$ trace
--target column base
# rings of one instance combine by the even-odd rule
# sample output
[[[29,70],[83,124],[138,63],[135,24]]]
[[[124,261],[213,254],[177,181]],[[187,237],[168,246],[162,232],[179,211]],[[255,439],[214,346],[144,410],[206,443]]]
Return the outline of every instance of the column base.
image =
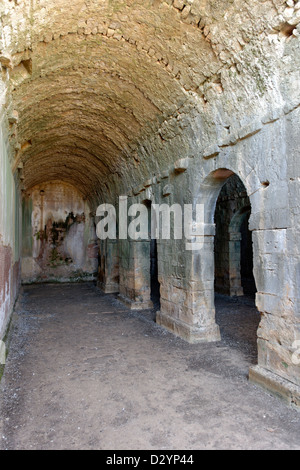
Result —
[[[244,296],[244,292],[243,288],[236,288],[234,289],[230,289],[230,297],[231,297],[238,296],[236,297]]]
[[[216,342],[221,340],[220,332],[219,328],[217,324],[213,324],[209,326],[205,327],[194,327],[182,322],[167,315],[159,311],[156,314],[156,323],[182,339],[192,344],[199,343]]]
[[[119,285],[115,284],[105,284],[101,282],[99,282],[98,281],[97,286],[103,293],[108,294],[114,294],[119,293]]]
[[[143,310],[152,309],[153,307],[153,302],[149,300],[150,301],[143,301],[145,302],[138,301],[134,301],[125,297],[120,294],[119,294],[117,298],[120,301],[127,307],[132,310]]]
[[[257,365],[250,368],[249,373],[249,381],[254,384],[260,386],[273,395],[282,399],[291,407],[295,407],[300,410],[300,388],[298,385],[294,384],[272,372]]]

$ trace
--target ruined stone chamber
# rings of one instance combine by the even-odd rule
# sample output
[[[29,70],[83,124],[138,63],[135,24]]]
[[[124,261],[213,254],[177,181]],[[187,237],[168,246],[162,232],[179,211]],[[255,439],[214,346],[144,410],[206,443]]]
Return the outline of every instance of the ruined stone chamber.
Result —
[[[150,0],[142,1],[76,0],[72,3],[59,0],[2,0],[0,7],[0,179],[0,339],[5,336],[21,283],[94,280],[104,292],[114,294],[132,309],[156,308],[156,323],[191,343],[220,341],[220,332],[215,320],[215,291],[230,296],[253,295],[262,319],[257,332],[258,364],[250,369],[249,378],[298,407],[300,402],[300,370],[299,361],[300,325],[299,183],[300,179],[299,131],[300,111],[300,1],[278,0],[245,2],[241,0]],[[120,201],[126,200],[128,209],[134,204],[142,204],[150,214],[154,204],[167,206],[173,215],[174,205],[203,208],[203,219],[192,223],[195,235],[188,240],[171,234],[155,241],[126,237],[97,239],[97,208],[103,203],[115,206],[117,229],[125,212],[119,211]],[[183,223],[177,218],[177,228]]]

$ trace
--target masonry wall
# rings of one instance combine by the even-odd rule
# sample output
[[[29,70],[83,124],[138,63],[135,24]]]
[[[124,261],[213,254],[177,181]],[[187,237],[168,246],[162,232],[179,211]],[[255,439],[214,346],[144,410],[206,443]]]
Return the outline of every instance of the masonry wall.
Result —
[[[7,133],[4,119],[0,117],[0,340],[3,336],[7,328],[9,321],[18,293],[20,282],[20,232],[19,230],[21,222],[20,203],[20,193],[18,183],[12,173],[9,155]]]
[[[161,299],[161,307],[157,315],[157,322],[177,335],[191,342],[208,341],[218,341],[220,337],[215,321],[214,298],[214,238],[215,232],[214,219],[217,200],[223,185],[232,174],[237,175],[245,185],[244,203],[250,201],[251,213],[249,224],[253,239],[254,275],[257,289],[256,304],[262,318],[258,332],[258,361],[260,374],[271,373],[275,383],[279,376],[295,385],[300,385],[299,365],[293,362],[294,344],[299,338],[299,211],[299,133],[296,126],[299,121],[299,109],[288,109],[271,122],[258,124],[255,133],[222,146],[209,156],[194,152],[195,157],[184,156],[151,180],[147,179],[140,186],[135,188],[129,200],[131,204],[148,200],[160,204],[200,204],[204,204],[205,212],[203,235],[198,238],[203,244],[200,250],[186,251],[185,240],[158,240],[158,265]],[[149,265],[146,252],[140,249],[141,242],[127,242],[125,251],[120,250],[120,266],[123,272],[131,273],[130,277],[120,276],[120,291],[132,299],[142,291],[148,296],[140,297],[141,305],[150,298],[146,288]]]

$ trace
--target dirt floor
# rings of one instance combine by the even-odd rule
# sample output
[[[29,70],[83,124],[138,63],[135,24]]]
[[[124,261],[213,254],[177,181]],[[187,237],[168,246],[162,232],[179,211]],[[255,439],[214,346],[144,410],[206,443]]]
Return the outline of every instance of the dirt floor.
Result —
[[[158,450],[229,449],[300,449],[300,414],[247,380],[249,366],[256,363],[256,332],[259,316],[250,299],[232,300],[220,296],[216,298],[217,316],[223,339],[218,343],[190,345],[162,329],[154,323],[155,311],[131,312],[112,295],[104,295],[92,284],[40,285],[24,287],[14,315],[8,358],[1,384],[0,397],[2,423],[0,449],[50,449]]]

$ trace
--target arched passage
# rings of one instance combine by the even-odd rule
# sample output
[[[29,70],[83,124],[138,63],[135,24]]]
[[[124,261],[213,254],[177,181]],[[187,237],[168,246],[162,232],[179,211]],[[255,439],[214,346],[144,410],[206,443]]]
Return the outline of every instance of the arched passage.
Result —
[[[249,228],[249,220],[251,213],[251,204],[245,186],[237,175],[231,175],[222,187],[216,205],[215,215],[216,233],[214,245],[215,257],[215,288],[216,292],[227,295],[232,296],[254,295],[256,290],[253,272],[253,261],[252,234]]]
[[[212,171],[206,176],[195,191],[197,191],[196,196],[193,200],[193,205],[202,204],[204,208],[204,220],[201,234],[194,237],[195,247],[200,246],[200,249],[191,250],[188,262],[189,269],[187,269],[189,277],[188,311],[192,312],[191,316],[193,323],[197,328],[192,331],[191,342],[205,341],[218,341],[220,338],[220,333],[215,316],[216,312],[215,305],[215,265],[214,252],[216,228],[214,219],[217,202],[223,186],[231,177],[237,178],[236,174],[233,170],[226,168],[221,168]],[[250,184],[258,185],[254,174]]]
[[[137,195],[153,178],[162,197],[168,197],[164,181],[166,172],[171,184],[191,171],[177,158],[186,156],[195,170],[198,193],[183,185],[179,201],[193,198],[206,206],[202,251],[186,254],[179,243],[160,253],[160,268],[165,261],[167,278],[161,279],[162,289],[170,307],[168,313],[179,327],[184,326],[188,338],[211,340],[219,339],[214,317],[214,221],[215,207],[220,189],[233,172],[242,177],[251,200],[256,200],[251,223],[255,248],[259,255],[254,267],[258,284],[257,304],[264,315],[261,332],[261,365],[299,384],[299,370],[291,364],[290,348],[299,335],[299,310],[298,189],[299,183],[297,163],[299,112],[295,92],[299,68],[295,34],[290,27],[284,57],[291,57],[281,63],[283,49],[268,41],[271,32],[282,31],[282,14],[267,2],[259,2],[261,7],[249,9],[246,2],[226,2],[216,10],[214,2],[182,1],[119,2],[78,0],[71,6],[61,0],[39,2],[2,0],[1,5],[1,77],[0,81],[1,121],[1,177],[0,244],[3,272],[1,286],[0,332],[6,327],[17,288],[20,243],[18,206],[21,194],[36,186],[58,179],[79,189],[94,211],[101,202],[114,203],[119,194]],[[124,293],[138,307],[148,305],[149,283],[143,275],[143,243],[125,241],[121,247],[122,262],[121,276],[129,280]],[[109,292],[115,291],[119,280],[117,243],[107,243],[103,251],[108,261],[100,270],[106,273],[99,280]],[[297,7],[287,12],[289,24],[298,25]],[[58,242],[57,233],[64,227],[52,226],[55,236],[52,240]],[[241,217],[240,233],[245,233],[246,218]],[[252,26],[245,33],[243,15]],[[13,277],[15,288],[9,287]]]

